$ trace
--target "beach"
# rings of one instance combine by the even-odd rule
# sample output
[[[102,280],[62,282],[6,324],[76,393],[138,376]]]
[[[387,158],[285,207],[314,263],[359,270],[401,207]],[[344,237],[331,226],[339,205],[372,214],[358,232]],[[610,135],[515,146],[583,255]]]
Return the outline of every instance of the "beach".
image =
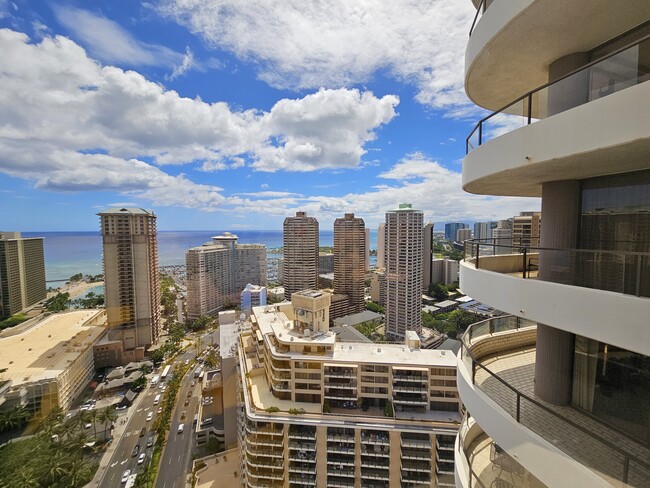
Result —
[[[70,299],[75,299],[84,297],[88,291],[94,288],[99,287],[104,285],[103,281],[90,282],[80,281],[74,282],[68,282],[63,286],[59,288],[55,289],[55,291],[48,293],[48,298],[54,296],[58,293],[70,293]]]

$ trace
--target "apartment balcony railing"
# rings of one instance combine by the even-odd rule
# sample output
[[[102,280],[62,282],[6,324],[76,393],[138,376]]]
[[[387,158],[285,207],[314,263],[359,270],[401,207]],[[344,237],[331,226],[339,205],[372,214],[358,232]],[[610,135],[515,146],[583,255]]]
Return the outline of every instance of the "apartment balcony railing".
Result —
[[[327,463],[328,465],[343,466],[355,466],[355,461],[354,457],[350,456],[328,456]]]
[[[466,140],[466,155],[481,144],[519,127],[525,126],[547,117],[595,100],[649,80],[650,75],[637,52],[647,48],[650,36],[646,36],[632,45],[628,45],[586,65],[556,80],[533,90],[479,121]],[[573,87],[583,85],[587,96],[582,100],[561,107],[555,106],[549,108],[548,103],[556,93],[561,93],[568,84]],[[475,21],[477,21],[482,9],[479,7]],[[480,5],[485,6],[485,0]]]
[[[354,467],[329,466],[327,471],[328,475],[346,477],[351,478],[355,478],[355,471]]]
[[[397,374],[393,374],[393,382],[397,381],[412,382],[421,383],[419,382],[428,383],[428,376],[424,375],[413,375]]]
[[[618,446],[599,434],[602,430],[593,429],[589,430],[554,409],[520,391],[484,365],[481,358],[474,355],[472,349],[481,338],[490,336],[496,332],[522,333],[523,329],[530,330],[532,322],[513,316],[501,316],[473,324],[462,335],[460,357],[471,374],[471,381],[475,388],[479,389],[493,400],[518,423],[545,439],[551,435],[558,437],[554,432],[562,432],[562,439],[554,439],[553,444],[568,455],[584,465],[627,486],[639,486],[639,480],[650,480],[650,462],[629,453],[619,441]],[[485,379],[477,381],[479,375]]]
[[[479,20],[485,12],[487,8],[487,1],[485,0],[481,0],[481,2],[478,7],[469,32],[469,36],[471,37],[474,29]]]
[[[476,269],[486,269],[527,279],[537,279],[541,265],[545,281],[580,287],[602,290],[643,297],[650,297],[650,253],[623,250],[593,249],[546,248],[514,244],[511,239],[472,239],[464,242],[465,262],[473,264]],[[635,246],[635,242],[625,241],[602,242],[602,246],[622,248]],[[505,254],[511,257],[515,256],[520,262],[510,263],[501,268],[496,260],[501,255],[506,262]],[[481,258],[486,258],[483,265]]]
[[[426,439],[421,439],[401,438],[401,444],[402,448],[431,449],[431,444],[430,440]]]
[[[401,467],[403,471],[409,471],[425,473],[431,473],[431,466],[430,461],[402,461]]]
[[[289,449],[291,450],[310,451],[315,451],[316,447],[316,446],[315,442],[289,442]]]
[[[361,475],[363,479],[383,480],[388,481],[390,478],[387,465],[386,470],[380,469],[369,469],[362,466],[361,471]]]
[[[289,478],[290,486],[300,487],[307,486],[316,486],[316,477],[312,475],[308,475],[303,473],[302,475],[290,475]]]

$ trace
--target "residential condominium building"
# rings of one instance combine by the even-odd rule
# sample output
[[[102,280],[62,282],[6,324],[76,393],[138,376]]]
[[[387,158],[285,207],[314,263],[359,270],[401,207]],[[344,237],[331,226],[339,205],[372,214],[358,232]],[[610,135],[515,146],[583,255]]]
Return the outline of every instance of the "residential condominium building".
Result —
[[[355,217],[353,213],[346,213],[343,218],[337,218],[334,223],[334,293],[347,296],[347,310],[340,315],[332,316],[332,320],[341,316],[362,312],[365,308],[365,276],[367,249],[366,239],[367,235],[363,219]]]
[[[313,217],[308,217],[305,212],[299,211],[295,216],[285,218],[283,226],[283,283],[286,295],[289,296],[293,293],[301,290],[318,288],[319,266],[319,228],[318,221]]]
[[[541,231],[541,212],[520,212],[520,215],[512,218],[512,237],[513,245],[517,246],[532,247],[539,247]]]
[[[432,268],[431,279],[433,283],[438,283],[448,285],[458,282],[459,266],[459,262],[455,260],[446,257],[444,258],[437,258],[432,260]]]
[[[401,486],[453,487],[453,443],[460,420],[458,395],[455,384],[456,357],[449,351],[421,349],[417,333],[407,332],[404,344],[377,344],[369,342],[337,342],[337,335],[329,330],[328,319],[329,297],[327,293],[306,291],[292,294],[292,302],[253,309],[252,328],[241,333],[239,344],[240,371],[239,438],[243,486],[325,487],[354,486],[396,487]]]
[[[433,234],[434,224],[430,221],[423,227],[423,253],[422,257],[423,265],[423,291],[426,292],[432,282],[433,261],[434,257],[433,248]]]
[[[25,309],[46,298],[46,282],[44,258],[43,238],[36,237],[32,238],[22,238],[20,232],[0,232],[0,320],[3,320]]]
[[[403,340],[407,331],[412,330],[418,333],[421,331],[421,303],[423,276],[423,213],[412,208],[411,204],[400,204],[398,209],[386,212],[385,279],[385,300],[386,334],[395,340]]]
[[[511,1],[482,2],[466,51],[465,88],[469,98],[485,109],[499,111],[498,120],[514,128],[492,132],[494,117],[485,118],[469,137],[463,165],[463,189],[482,195],[541,197],[542,229],[538,247],[525,245],[516,244],[508,255],[471,257],[461,263],[460,284],[464,292],[483,303],[512,315],[472,325],[463,336],[458,366],[458,387],[467,412],[456,448],[456,483],[460,487],[511,485],[537,487],[646,487],[650,482],[650,268],[650,6],[646,0],[573,2],[558,0]]]
[[[376,265],[378,269],[383,269],[385,266],[385,223],[381,223],[378,228],[377,239],[377,265]]]
[[[486,222],[475,222],[474,227],[473,237],[476,239],[489,239],[493,237],[492,232],[496,228],[498,223],[495,221],[488,221]]]
[[[238,244],[238,235],[226,232],[222,235],[213,237],[212,241],[190,249],[186,252],[187,310],[187,316],[189,320],[194,320],[203,315],[213,315],[226,306],[239,303],[242,291],[250,283],[260,286],[266,286],[266,247],[261,244]]]
[[[455,241],[460,242],[471,239],[472,237],[472,230],[468,228],[463,228],[465,229],[458,229],[456,233]]]
[[[109,330],[109,340],[120,341],[122,345],[121,364],[142,360],[146,349],[158,342],[161,328],[160,311],[160,294],[158,272],[158,255],[155,212],[138,208],[112,208],[99,213],[103,247],[103,261],[105,300]]]

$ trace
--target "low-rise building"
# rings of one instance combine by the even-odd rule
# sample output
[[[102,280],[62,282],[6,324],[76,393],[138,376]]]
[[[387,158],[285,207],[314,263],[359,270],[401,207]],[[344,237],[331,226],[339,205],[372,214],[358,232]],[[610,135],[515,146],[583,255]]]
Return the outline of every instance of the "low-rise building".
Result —
[[[266,305],[267,297],[267,289],[265,286],[255,285],[248,283],[241,293],[241,310],[246,316],[250,316],[252,307],[255,306]]]
[[[93,345],[106,330],[106,310],[73,310],[47,316],[33,325],[17,333],[0,337],[0,356],[2,360],[4,387],[0,393],[0,410],[19,406],[24,407],[37,418],[44,416],[57,406],[65,410],[69,409],[73,401],[94,376]]]

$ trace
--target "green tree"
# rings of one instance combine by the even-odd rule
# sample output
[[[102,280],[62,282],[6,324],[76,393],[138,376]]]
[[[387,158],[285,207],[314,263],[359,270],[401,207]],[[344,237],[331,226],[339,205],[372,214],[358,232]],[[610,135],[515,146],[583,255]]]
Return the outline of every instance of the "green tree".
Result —
[[[164,359],[165,355],[165,348],[161,347],[149,353],[149,358],[156,366],[161,363]]]
[[[367,310],[369,310],[373,312],[382,314],[384,313],[384,309],[378,304],[374,302],[370,301],[368,301],[365,306]]]
[[[53,312],[60,312],[68,309],[70,305],[70,294],[66,292],[64,293],[59,293],[45,302],[45,307],[48,311]]]
[[[448,297],[448,292],[447,288],[443,285],[439,283],[431,283],[428,290],[430,296],[431,296],[437,301],[445,301]]]

